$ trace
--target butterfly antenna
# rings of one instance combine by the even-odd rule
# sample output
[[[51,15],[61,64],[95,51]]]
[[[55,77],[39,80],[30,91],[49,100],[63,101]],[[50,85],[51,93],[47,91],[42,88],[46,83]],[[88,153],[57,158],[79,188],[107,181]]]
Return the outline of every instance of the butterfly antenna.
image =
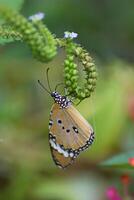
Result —
[[[42,84],[40,80],[38,80],[38,84],[46,91],[51,95],[51,92]]]
[[[56,91],[58,87],[58,86],[63,85],[64,85],[64,83],[60,83],[56,85],[55,90]]]
[[[49,71],[50,68],[47,68],[46,73],[47,81],[50,92],[52,93],[52,91],[50,86],[49,77],[49,73],[48,75]]]

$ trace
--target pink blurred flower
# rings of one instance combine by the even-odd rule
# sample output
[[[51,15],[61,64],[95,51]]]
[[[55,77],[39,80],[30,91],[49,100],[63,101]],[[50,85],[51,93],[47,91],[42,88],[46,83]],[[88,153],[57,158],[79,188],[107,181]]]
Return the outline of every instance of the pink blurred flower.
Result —
[[[128,163],[133,167],[134,167],[134,157],[128,159]]]
[[[117,196],[112,200],[121,200],[123,199],[119,196]]]
[[[119,195],[117,189],[114,187],[109,187],[106,192],[106,197],[107,195],[108,200],[122,200],[122,199]]]
[[[131,195],[129,189],[129,185],[130,185],[132,180],[131,176],[130,176],[127,174],[123,174],[120,178],[122,185],[121,184],[122,188],[122,195],[121,197],[117,189],[113,186],[108,188],[106,192],[106,194],[107,200],[130,200],[134,199],[133,197],[132,199],[132,193]],[[132,163],[134,167],[134,156],[133,158],[129,158],[129,164],[130,162],[132,166]]]

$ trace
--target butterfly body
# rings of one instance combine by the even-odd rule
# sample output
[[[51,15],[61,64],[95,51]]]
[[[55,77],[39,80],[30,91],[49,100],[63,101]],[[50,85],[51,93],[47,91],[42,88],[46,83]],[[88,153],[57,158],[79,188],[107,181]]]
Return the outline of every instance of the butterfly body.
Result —
[[[55,102],[51,110],[49,124],[49,140],[51,151],[55,164],[62,168],[65,168],[73,162],[80,153],[80,152],[85,150],[93,143],[94,139],[94,133],[92,128],[89,124],[84,118],[75,108],[72,104],[71,100],[68,99],[68,97],[60,95],[58,92],[55,91],[51,93],[51,95]]]
[[[60,95],[58,92],[55,91],[51,93],[51,95],[53,98],[55,102],[55,103],[59,104],[61,108],[66,108],[71,105],[71,100],[70,100],[65,96]]]

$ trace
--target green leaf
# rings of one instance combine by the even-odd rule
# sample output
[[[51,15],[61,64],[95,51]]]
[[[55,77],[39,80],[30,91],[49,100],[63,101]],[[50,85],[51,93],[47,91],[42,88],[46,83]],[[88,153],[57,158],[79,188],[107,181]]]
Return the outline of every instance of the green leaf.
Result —
[[[128,159],[134,157],[134,150],[132,151],[130,151],[125,153],[119,154],[101,163],[101,166],[110,167],[122,168],[125,169],[123,168],[128,169],[134,169],[133,165],[132,167],[128,162]]]

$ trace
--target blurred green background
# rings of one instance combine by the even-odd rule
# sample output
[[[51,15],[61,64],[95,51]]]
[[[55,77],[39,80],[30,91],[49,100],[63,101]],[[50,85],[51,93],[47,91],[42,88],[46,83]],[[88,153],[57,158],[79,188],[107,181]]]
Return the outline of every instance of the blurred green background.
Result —
[[[90,99],[83,101],[77,108],[89,122],[93,125],[96,135],[96,140],[91,149],[81,154],[74,164],[65,170],[58,169],[52,160],[48,142],[48,128],[49,114],[53,101],[51,97],[38,86],[37,81],[39,79],[46,84],[45,77],[45,69],[50,65],[50,80],[52,88],[63,80],[63,71],[64,52],[60,51],[53,61],[48,64],[43,64],[38,62],[32,58],[30,51],[25,44],[18,42],[11,43],[0,47],[0,200],[95,200],[106,200],[105,193],[108,186],[112,184],[119,185],[118,179],[121,173],[120,170],[110,170],[100,166],[101,162],[121,152],[126,152],[134,149],[134,53],[134,28],[133,24],[134,16],[134,0],[115,0],[111,1],[107,0],[51,0],[25,0],[21,5],[21,13],[27,17],[40,11],[45,12],[46,16],[44,20],[50,30],[59,37],[63,37],[64,31],[72,31],[77,32],[79,36],[76,41],[89,50],[96,63],[99,75],[97,85],[97,89]],[[12,6],[16,9],[15,5]]]

